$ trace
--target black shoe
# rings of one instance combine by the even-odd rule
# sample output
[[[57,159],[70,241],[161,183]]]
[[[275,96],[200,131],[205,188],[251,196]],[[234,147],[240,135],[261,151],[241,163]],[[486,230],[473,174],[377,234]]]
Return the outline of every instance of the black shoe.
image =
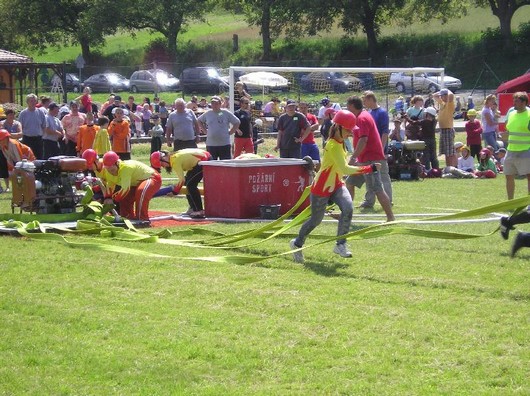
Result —
[[[518,233],[516,237],[512,246],[511,253],[511,257],[513,258],[519,249],[526,246],[527,244],[525,240],[526,239],[524,234],[520,233]]]
[[[513,230],[514,228],[509,222],[509,217],[505,216],[502,216],[500,220],[500,231],[502,238],[506,240],[509,238],[509,234],[510,230]]]

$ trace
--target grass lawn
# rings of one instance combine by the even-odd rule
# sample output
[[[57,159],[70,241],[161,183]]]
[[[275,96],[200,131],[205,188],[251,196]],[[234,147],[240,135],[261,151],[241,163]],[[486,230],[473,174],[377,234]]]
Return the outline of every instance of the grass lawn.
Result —
[[[69,247],[60,244],[3,235],[0,274],[0,394],[195,394],[208,395],[231,394],[351,394],[392,395],[471,394],[506,395],[530,393],[529,307],[528,262],[530,250],[522,250],[514,260],[508,256],[510,244],[496,234],[474,240],[442,240],[400,235],[350,242],[354,257],[347,260],[332,254],[332,242],[305,249],[306,263],[301,265],[284,256],[249,265],[210,263],[193,260],[196,256],[238,254],[266,256],[287,251],[290,234],[247,248],[224,250],[122,242],[111,243],[178,257],[171,259],[155,259]],[[489,180],[427,179],[421,182],[393,182],[395,214],[448,213],[492,204],[505,200],[504,177]],[[484,235],[496,228],[497,222],[416,226],[424,228]],[[185,199],[164,197],[153,200],[151,209],[178,212],[186,209]],[[258,224],[213,224],[201,227],[226,233],[256,228]],[[318,241],[318,235],[332,236],[336,231],[336,221],[320,225],[308,239],[308,245]],[[136,145],[133,157],[147,160],[147,145]],[[0,194],[0,212],[10,211],[10,195]],[[525,181],[519,180],[516,187],[516,197],[524,196]],[[378,204],[374,211],[354,210],[354,214],[383,214]],[[75,241],[93,241],[93,236],[68,236]],[[365,227],[360,218],[354,216],[353,227]],[[271,141],[262,150],[270,150]]]
[[[406,34],[437,33],[451,33],[455,32],[466,33],[479,33],[488,28],[498,28],[499,24],[498,18],[493,15],[489,7],[472,8],[468,14],[444,24],[440,21],[434,20],[424,23],[396,20],[391,24],[381,27],[381,37]],[[238,34],[241,42],[256,41],[257,45],[261,45],[261,38],[258,27],[249,27],[243,18],[238,17],[226,12],[217,12],[207,15],[205,22],[191,24],[186,32],[179,34],[178,39],[180,43],[196,40],[205,41],[231,41],[233,34]],[[104,55],[126,52],[142,51],[152,40],[163,37],[160,33],[153,33],[146,30],[138,32],[132,38],[129,32],[120,32],[107,38],[105,45],[101,50]],[[80,47],[78,45],[55,48],[43,53],[30,52],[26,55],[33,57],[36,62],[54,62],[73,61],[81,52]],[[530,7],[522,7],[514,15],[512,22],[512,29],[517,29],[520,24],[527,21],[530,17]],[[317,37],[334,37],[339,38],[344,35],[344,31],[338,27],[334,27],[328,32],[321,32]],[[358,32],[355,36],[365,38],[364,33]]]

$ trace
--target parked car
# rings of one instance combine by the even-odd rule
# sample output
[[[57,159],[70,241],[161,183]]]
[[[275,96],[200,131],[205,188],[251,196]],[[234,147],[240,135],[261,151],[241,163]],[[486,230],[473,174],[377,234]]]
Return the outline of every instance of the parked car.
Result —
[[[200,92],[205,93],[220,93],[228,91],[229,86],[225,78],[220,75],[217,69],[210,67],[193,67],[184,69],[180,76],[180,85],[183,92],[188,93]]]
[[[66,73],[66,86],[63,86],[63,89],[68,92],[72,92],[76,93],[80,92],[82,83],[81,82],[77,75],[72,73]],[[60,76],[56,74],[55,73],[50,81],[52,85],[56,83],[56,81],[61,81],[62,83],[62,80]]]
[[[441,75],[430,73],[418,73],[412,78],[412,73],[397,72],[391,74],[389,82],[389,87],[395,87],[396,91],[401,92],[399,93],[412,91],[412,84],[414,88],[414,91],[429,92],[433,93],[439,91],[441,88]],[[454,92],[462,87],[461,80],[450,76],[446,75],[444,77],[444,87],[449,89]]]
[[[288,79],[276,73],[260,71],[262,72],[253,72],[242,75],[239,77],[239,81],[243,83],[248,92],[270,93],[271,92],[284,92],[289,91],[289,86],[290,84]]]
[[[110,92],[129,91],[129,80],[123,76],[117,73],[99,73],[101,74],[96,74],[89,77],[83,82],[82,87],[89,86],[93,92]]]
[[[149,70],[139,70],[134,72],[129,79],[130,90],[135,93],[138,92],[147,92],[176,91],[180,90],[180,81],[170,73],[160,69],[151,69]]]
[[[300,84],[302,89],[309,92],[328,92],[333,91],[339,93],[343,93],[349,91],[361,91],[363,88],[362,83],[360,79],[348,74],[340,72],[312,72],[302,76],[300,80]]]

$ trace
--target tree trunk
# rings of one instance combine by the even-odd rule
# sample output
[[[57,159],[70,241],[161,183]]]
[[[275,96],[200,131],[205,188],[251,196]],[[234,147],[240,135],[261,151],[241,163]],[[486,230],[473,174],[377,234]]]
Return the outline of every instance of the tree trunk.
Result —
[[[174,30],[173,30],[169,32],[168,33],[166,37],[167,39],[167,43],[168,55],[171,61],[172,62],[176,62],[177,54],[177,41],[178,31]]]
[[[79,38],[79,43],[81,47],[82,55],[87,65],[92,63],[92,54],[90,48],[89,40],[85,38]]]
[[[365,31],[367,39],[368,50],[370,58],[375,59],[377,56],[377,36],[375,18],[375,13],[370,10],[365,10],[365,14],[362,19],[363,29]]]
[[[261,20],[261,31],[263,46],[263,60],[267,61],[271,59],[272,45],[270,27],[270,4],[263,7],[263,12]]]
[[[497,16],[499,18],[500,26],[500,31],[503,41],[504,49],[509,50],[513,50],[513,40],[511,28],[511,22],[513,14],[512,10],[508,7],[501,9],[499,7],[499,12]]]

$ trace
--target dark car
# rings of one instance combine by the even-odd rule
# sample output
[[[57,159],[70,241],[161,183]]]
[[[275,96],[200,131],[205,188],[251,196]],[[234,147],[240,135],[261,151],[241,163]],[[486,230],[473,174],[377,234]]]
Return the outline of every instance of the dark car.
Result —
[[[138,92],[149,92],[176,91],[180,90],[180,84],[179,79],[161,69],[152,69],[150,70],[139,70],[134,72],[129,79],[130,90],[135,93]]]
[[[129,91],[129,80],[121,75],[117,73],[99,73],[101,74],[96,74],[89,77],[83,82],[83,88],[87,86],[91,88],[92,92],[110,92]]]
[[[339,72],[312,72],[301,77],[300,84],[302,89],[308,92],[332,92],[343,93],[349,91],[362,91],[362,83],[360,79],[348,74]]]
[[[229,86],[225,78],[221,77],[217,69],[210,67],[193,67],[184,69],[180,77],[180,84],[181,88],[184,93],[216,93],[216,94],[224,92],[228,90]]]
[[[72,92],[76,93],[80,92],[82,83],[81,82],[77,75],[72,73],[66,73],[66,84],[67,85],[63,86],[63,89],[68,92]],[[55,74],[52,77],[51,82],[52,86],[60,81],[62,83],[61,77],[59,75]]]

